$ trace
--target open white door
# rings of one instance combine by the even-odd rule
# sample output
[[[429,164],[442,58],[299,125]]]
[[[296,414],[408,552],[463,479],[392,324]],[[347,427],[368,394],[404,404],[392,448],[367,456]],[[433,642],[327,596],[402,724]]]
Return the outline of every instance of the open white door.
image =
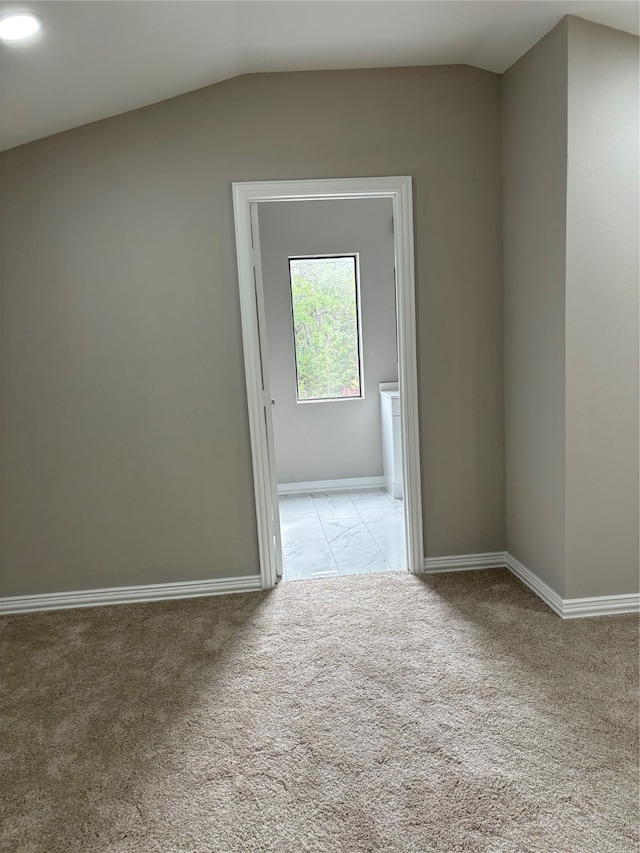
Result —
[[[260,251],[258,208],[257,203],[250,203],[250,209],[253,273],[261,371],[260,376],[262,387],[264,422],[267,450],[266,457],[270,495],[270,542],[271,549],[270,562],[275,569],[274,583],[281,579],[283,572],[283,565],[275,449],[275,443],[272,411],[275,401],[271,396],[268,374],[268,357],[266,323]]]

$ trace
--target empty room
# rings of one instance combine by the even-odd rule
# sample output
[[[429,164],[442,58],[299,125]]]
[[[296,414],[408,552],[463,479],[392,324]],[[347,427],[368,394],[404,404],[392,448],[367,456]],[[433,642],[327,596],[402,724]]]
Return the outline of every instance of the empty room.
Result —
[[[639,431],[639,5],[625,0],[450,0],[39,1],[11,0],[0,11],[0,850],[17,853],[639,853],[640,436]]]

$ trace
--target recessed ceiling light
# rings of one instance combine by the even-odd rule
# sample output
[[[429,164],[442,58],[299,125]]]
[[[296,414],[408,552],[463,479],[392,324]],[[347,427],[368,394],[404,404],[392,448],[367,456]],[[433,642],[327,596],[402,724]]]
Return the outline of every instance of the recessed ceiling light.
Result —
[[[39,30],[41,25],[40,20],[37,16],[31,13],[14,13],[0,17],[0,39],[5,40],[18,40],[27,38],[35,33]]]

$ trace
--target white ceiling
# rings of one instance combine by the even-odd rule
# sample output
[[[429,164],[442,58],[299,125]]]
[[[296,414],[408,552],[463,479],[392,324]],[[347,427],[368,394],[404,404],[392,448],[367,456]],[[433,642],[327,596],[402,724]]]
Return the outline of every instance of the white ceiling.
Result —
[[[43,30],[29,41],[2,44],[0,56],[0,142],[3,149],[152,103],[240,74],[262,72],[446,64],[468,64],[502,74],[567,13],[638,34],[639,4],[633,0],[492,0],[354,0],[290,0],[281,3],[270,0],[162,0],[65,0],[42,0],[38,2],[0,2],[0,11],[31,10],[42,17]]]

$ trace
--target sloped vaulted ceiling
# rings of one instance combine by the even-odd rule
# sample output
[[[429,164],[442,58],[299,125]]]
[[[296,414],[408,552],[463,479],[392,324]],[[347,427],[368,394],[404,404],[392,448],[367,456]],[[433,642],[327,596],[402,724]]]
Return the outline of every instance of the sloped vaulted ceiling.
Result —
[[[469,64],[501,74],[568,13],[638,34],[638,3],[623,1],[592,2],[544,0],[448,2],[344,0],[337,2],[270,2],[222,2],[185,0],[120,2],[116,0],[24,2],[0,2],[2,15],[15,10],[31,10],[42,17],[42,32],[28,41],[3,44],[0,56],[0,130],[3,149],[181,94],[243,73],[443,64]]]

